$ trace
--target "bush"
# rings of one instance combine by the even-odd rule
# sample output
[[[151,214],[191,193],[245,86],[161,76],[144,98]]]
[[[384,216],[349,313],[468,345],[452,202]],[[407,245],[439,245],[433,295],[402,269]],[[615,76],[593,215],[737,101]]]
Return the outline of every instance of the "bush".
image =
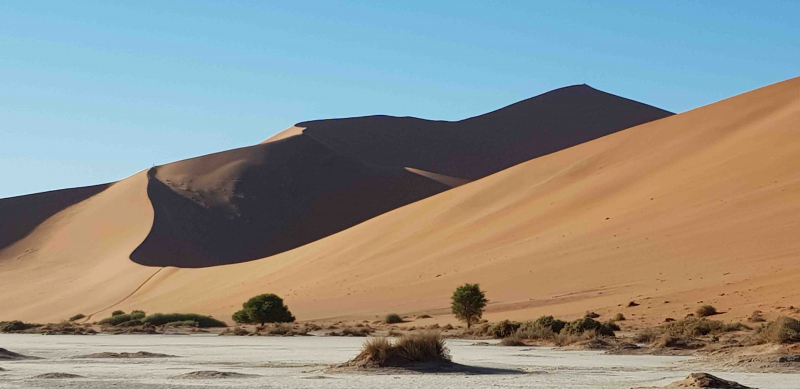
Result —
[[[132,309],[131,314],[140,314],[144,316],[146,316],[146,315],[145,311],[141,310],[133,310]]]
[[[203,315],[188,313],[190,314],[174,313],[166,314],[156,313],[145,317],[142,321],[145,323],[151,324],[155,326],[165,325],[169,323],[188,321],[193,321],[198,323],[198,327],[202,328],[223,327],[227,327],[226,323],[208,316],[203,316]]]
[[[361,366],[370,367],[399,367],[412,365],[418,363],[428,363],[433,362],[450,363],[450,356],[444,340],[439,333],[432,332],[403,335],[393,341],[389,338],[379,337],[368,339],[364,344],[361,352],[349,363]]]
[[[620,331],[621,329],[613,320],[609,320],[604,322],[603,321],[602,325],[614,331]]]
[[[593,319],[584,317],[569,323],[564,327],[563,332],[567,335],[580,335],[587,331],[594,330],[597,335],[606,336],[614,336],[614,330],[606,324],[597,321]]]
[[[191,320],[186,320],[184,321],[180,321],[170,322],[165,324],[166,327],[199,327],[199,323],[197,321]]]
[[[493,337],[498,338],[505,338],[514,335],[521,326],[521,322],[512,322],[508,320],[503,320],[493,325],[489,328],[489,332]]]
[[[683,336],[685,337],[711,335],[728,332],[750,329],[750,328],[740,323],[726,323],[719,321],[704,319],[689,317],[682,320],[671,322],[666,324],[661,327],[663,332],[673,336]]]
[[[696,316],[701,318],[715,315],[719,313],[716,308],[710,305],[703,305],[696,310]]]
[[[71,317],[70,317],[68,321],[74,321],[82,319],[86,317],[84,314],[80,314],[80,313]]]
[[[25,323],[21,321],[15,320],[8,322],[0,322],[0,332],[4,333],[9,332],[15,332],[24,331],[31,328],[39,327],[41,325]]]
[[[125,313],[125,312],[120,310],[116,310],[112,312],[111,315],[112,316],[124,315]]]
[[[506,337],[501,340],[500,345],[505,346],[524,346],[526,345],[523,341],[521,337],[517,335],[511,335],[513,336]]]
[[[617,313],[614,317],[613,320],[616,321],[624,321],[626,320],[625,316],[621,313]]]
[[[98,324],[116,326],[122,323],[134,320],[140,320],[144,318],[144,315],[139,313],[132,313],[130,314],[121,314],[113,315],[110,317],[99,321]]]
[[[552,316],[542,316],[535,320],[527,321],[521,324],[516,334],[521,337],[527,339],[554,339],[557,334],[560,333],[567,323],[561,320],[556,319]]]
[[[387,314],[384,319],[384,323],[388,324],[392,324],[401,323],[405,321],[396,313],[390,313],[392,314]]]
[[[253,297],[243,304],[243,309],[233,314],[232,318],[235,322],[243,324],[246,323],[263,325],[266,323],[281,323],[294,322],[295,318],[291,313],[280,297],[274,294],[264,294]]]
[[[758,330],[756,334],[756,339],[758,343],[774,343],[778,344],[785,343],[793,343],[800,342],[800,321],[789,317],[782,316],[773,321],[763,325]]]
[[[478,284],[469,284],[467,283],[457,288],[454,292],[451,298],[452,302],[451,306],[451,310],[457,319],[466,322],[468,328],[480,321],[484,308],[488,302],[483,291],[481,291]]]
[[[655,341],[661,333],[651,328],[645,328],[639,332],[634,336],[633,341],[639,343],[651,343]]]

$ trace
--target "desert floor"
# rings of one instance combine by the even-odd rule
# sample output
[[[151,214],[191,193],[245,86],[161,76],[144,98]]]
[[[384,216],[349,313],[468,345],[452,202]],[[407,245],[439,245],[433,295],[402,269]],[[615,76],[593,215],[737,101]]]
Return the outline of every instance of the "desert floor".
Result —
[[[640,386],[660,386],[686,377],[690,372],[686,366],[692,357],[637,356],[615,356],[593,351],[563,351],[542,347],[502,347],[479,345],[473,340],[447,340],[454,362],[487,369],[469,374],[457,373],[333,373],[325,371],[331,366],[345,362],[357,354],[365,338],[307,337],[223,337],[203,335],[179,336],[106,335],[82,336],[0,335],[0,347],[22,354],[43,359],[16,361],[0,361],[0,388],[194,388],[199,387],[230,388],[306,388],[323,387],[346,388],[403,388],[414,387],[463,388],[469,387],[548,388],[628,388]],[[760,388],[798,388],[800,374],[760,374],[708,371],[723,378]],[[138,351],[175,355],[175,358],[143,359],[74,359],[75,356],[101,352],[134,352]],[[175,376],[204,369],[252,375],[244,378],[200,379],[180,379]],[[69,373],[86,377],[67,379],[33,379],[43,373]]]

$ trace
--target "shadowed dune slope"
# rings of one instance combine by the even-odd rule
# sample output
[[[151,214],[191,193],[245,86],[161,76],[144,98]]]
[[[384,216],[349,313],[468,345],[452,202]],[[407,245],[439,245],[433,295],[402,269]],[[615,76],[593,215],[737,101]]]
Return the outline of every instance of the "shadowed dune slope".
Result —
[[[449,186],[403,169],[371,165],[336,153],[305,135],[296,135],[277,141],[186,160],[154,168],[149,171],[148,195],[155,209],[155,221],[147,238],[131,255],[132,261],[150,266],[205,267],[246,261],[271,255],[294,248],[342,230],[382,213],[446,190]]]
[[[483,115],[455,122],[426,120],[408,117],[375,116],[302,122],[284,132],[296,133],[299,128],[306,128],[301,131],[340,152],[382,166],[408,167],[469,180],[481,178],[517,164],[634,126],[673,115],[670,112],[594,89],[586,85],[575,85],[548,92]],[[281,133],[270,139],[285,135]]]
[[[382,215],[332,236],[275,256],[240,264],[202,269],[166,269],[122,305],[130,309],[201,311],[226,318],[247,298],[266,291],[282,295],[299,319],[427,311],[445,314],[453,287],[465,282],[480,282],[491,301],[488,318],[524,319],[547,313],[574,317],[589,309],[608,315],[621,311],[634,320],[662,321],[665,316],[680,318],[703,301],[727,312],[720,319],[736,319],[757,309],[771,312],[800,298],[800,240],[796,239],[800,224],[800,124],[800,79],[796,78],[675,116],[636,127],[533,160]],[[619,306],[636,299],[642,306],[628,309]]]
[[[102,184],[93,186],[59,190],[15,197],[0,199],[0,219],[4,222],[0,224],[0,250],[23,238],[44,221],[67,207],[80,202],[108,188],[111,184]]]

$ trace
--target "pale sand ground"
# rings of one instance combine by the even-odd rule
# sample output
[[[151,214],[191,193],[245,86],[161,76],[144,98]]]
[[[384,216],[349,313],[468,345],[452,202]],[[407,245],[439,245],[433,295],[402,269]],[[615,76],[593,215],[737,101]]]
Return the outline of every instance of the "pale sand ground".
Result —
[[[757,308],[774,317],[789,305],[800,306],[800,239],[800,168],[800,77],[681,114],[645,124],[537,159],[396,210],[329,237],[288,252],[252,262],[202,269],[164,268],[117,308],[207,313],[225,319],[249,297],[266,291],[281,294],[299,319],[382,315],[391,312],[430,312],[447,321],[448,298],[457,284],[479,282],[490,300],[488,319],[528,319],[545,313],[574,318],[588,309],[606,315],[620,311],[633,320],[654,323],[669,317],[681,317],[703,301],[727,312],[718,318],[737,321]],[[3,319],[57,321],[79,312],[90,313],[123,298],[159,269],[133,265],[126,257],[146,234],[152,218],[140,173],[117,184],[97,196],[62,211],[26,238],[2,252],[0,271]],[[633,309],[619,307],[632,299],[643,304]],[[38,249],[23,260],[15,259],[32,246]],[[124,209],[105,204],[130,204]],[[124,219],[127,231],[117,224]]]
[[[105,388],[110,387],[133,388],[241,387],[308,388],[323,387],[346,388],[397,388],[420,387],[455,388],[476,387],[577,388],[629,388],[633,386],[662,385],[685,378],[689,373],[674,366],[687,357],[623,356],[606,356],[598,352],[580,351],[557,351],[546,348],[473,346],[473,341],[448,340],[455,363],[505,370],[520,370],[522,374],[465,375],[461,374],[336,374],[322,372],[327,366],[341,363],[356,355],[364,338],[278,337],[149,336],[122,335],[116,336],[66,336],[0,335],[0,345],[23,354],[44,357],[40,360],[0,363],[8,371],[0,373],[0,388]],[[724,372],[716,375],[755,387],[776,389],[797,388],[800,376],[789,374],[751,374]],[[115,352],[145,351],[175,355],[179,358],[123,360],[103,359],[70,359],[75,356],[104,351]],[[207,380],[177,380],[170,377],[198,370],[211,370],[258,375],[250,378]],[[51,372],[71,373],[87,377],[82,379],[56,380],[31,379],[34,376]]]

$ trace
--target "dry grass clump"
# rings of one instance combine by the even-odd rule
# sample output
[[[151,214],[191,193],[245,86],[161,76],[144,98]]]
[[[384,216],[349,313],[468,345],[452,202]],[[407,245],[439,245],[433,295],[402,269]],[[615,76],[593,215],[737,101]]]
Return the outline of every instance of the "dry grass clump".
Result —
[[[715,315],[719,314],[718,310],[714,307],[710,305],[704,305],[700,307],[695,312],[696,316],[701,318]]]
[[[338,336],[361,337],[365,337],[370,335],[374,330],[369,327],[346,327],[338,331],[333,331],[326,334],[328,336]]]
[[[404,335],[394,340],[383,337],[369,338],[364,344],[362,350],[349,364],[364,367],[403,367],[421,363],[450,363],[450,356],[444,340],[438,332],[427,332]]]
[[[307,325],[299,326],[294,325],[285,323],[275,323],[271,325],[266,325],[259,330],[259,335],[276,336],[306,336],[310,331],[311,333],[313,327]]]
[[[504,338],[501,340],[500,345],[505,346],[526,346],[526,345],[521,337],[515,334],[514,335]]]
[[[626,319],[626,317],[621,313],[617,313],[613,318],[614,321],[625,321]]]
[[[786,316],[782,316],[773,321],[763,325],[759,328],[753,338],[754,343],[762,344],[765,343],[774,343],[778,344],[785,343],[793,343],[800,342],[800,321]]]

